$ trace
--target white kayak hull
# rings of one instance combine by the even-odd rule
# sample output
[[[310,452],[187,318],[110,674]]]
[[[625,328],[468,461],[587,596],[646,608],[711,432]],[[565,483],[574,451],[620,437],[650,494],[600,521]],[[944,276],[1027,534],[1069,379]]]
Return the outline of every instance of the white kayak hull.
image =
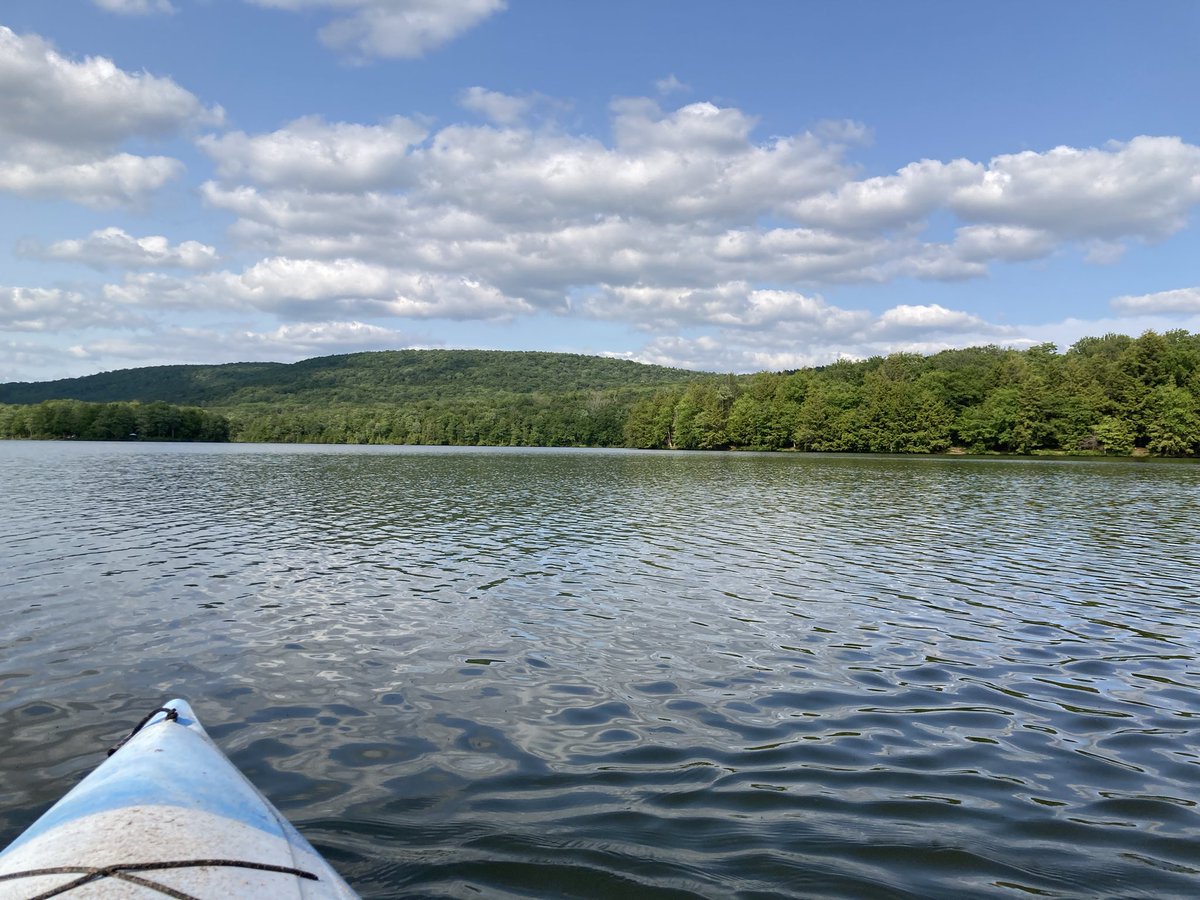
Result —
[[[210,739],[185,701],[175,700],[165,705],[176,712],[174,720],[161,711],[0,854],[0,898],[27,898],[64,892],[69,898],[260,897],[320,900],[358,896],[274,806],[239,772]]]

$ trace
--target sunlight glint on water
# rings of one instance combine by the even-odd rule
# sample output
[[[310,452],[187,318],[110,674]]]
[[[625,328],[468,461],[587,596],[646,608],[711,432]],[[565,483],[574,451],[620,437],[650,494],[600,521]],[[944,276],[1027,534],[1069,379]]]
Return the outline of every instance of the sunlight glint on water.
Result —
[[[1182,896],[1200,894],[1198,543],[1200,470],[1191,464],[433,449],[2,444],[0,703],[0,801],[5,842],[102,758],[104,747],[165,696],[186,695],[228,753],[366,896],[879,896]]]

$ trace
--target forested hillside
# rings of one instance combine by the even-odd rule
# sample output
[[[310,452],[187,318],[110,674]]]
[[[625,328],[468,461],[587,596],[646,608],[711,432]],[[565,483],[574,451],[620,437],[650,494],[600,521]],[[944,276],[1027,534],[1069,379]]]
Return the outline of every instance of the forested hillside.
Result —
[[[291,364],[248,363],[146,367],[47,382],[0,384],[0,403],[30,404],[52,399],[73,399],[94,402],[138,401],[229,408],[252,404],[270,404],[323,406],[345,404],[357,406],[494,397],[499,394],[524,395],[545,392],[621,389],[681,383],[697,373],[608,358],[544,352],[458,350],[399,350],[320,357]]]
[[[1031,453],[1041,451],[1131,453],[1137,450],[1157,455],[1186,456],[1200,452],[1200,336],[1174,330],[1164,334],[1149,332],[1136,339],[1118,335],[1083,339],[1060,355],[1051,343],[1020,351],[989,347],[947,351],[928,357],[900,354],[785,374],[763,373],[742,378],[714,379],[660,392],[635,406],[626,425],[627,444],[638,447],[719,448],[724,447],[904,453],[942,452],[956,446],[971,452]]]
[[[404,350],[321,357],[292,364],[244,363],[213,366],[148,367],[51,382],[1,385],[0,437],[112,439],[119,434],[149,434],[132,427],[124,432],[107,428],[108,415],[83,410],[81,403],[167,404],[204,408],[225,417],[233,440],[281,442],[462,444],[572,446],[621,446],[625,422],[632,405],[663,385],[684,385],[702,374],[608,358],[542,352],[450,350]]]
[[[1174,331],[1083,339],[1062,354],[1050,343],[1019,351],[991,346],[947,351],[928,357],[904,353],[792,372],[716,376],[602,358],[544,353],[481,351],[399,351],[318,358],[294,364],[250,364],[145,368],[48,383],[0,385],[0,437],[140,438],[304,442],[731,449],[929,453],[948,451],[1016,453],[1057,452],[1192,456],[1200,453],[1200,335]]]

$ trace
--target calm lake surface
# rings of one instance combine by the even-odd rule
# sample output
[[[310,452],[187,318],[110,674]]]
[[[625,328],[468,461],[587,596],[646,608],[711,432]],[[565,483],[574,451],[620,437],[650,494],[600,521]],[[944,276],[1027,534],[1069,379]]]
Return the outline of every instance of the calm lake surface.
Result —
[[[366,897],[1198,897],[1200,885],[1200,467],[1190,464],[471,449],[1,443],[0,455],[0,845],[8,842],[93,766],[144,713],[172,696],[186,696],[224,750]]]

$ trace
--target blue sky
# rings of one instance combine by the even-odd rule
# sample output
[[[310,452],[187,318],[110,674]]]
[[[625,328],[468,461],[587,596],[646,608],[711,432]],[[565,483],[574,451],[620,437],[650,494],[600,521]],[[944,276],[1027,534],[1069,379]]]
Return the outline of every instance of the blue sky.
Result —
[[[587,352],[715,371],[782,369],[898,351],[928,352],[976,344],[1069,346],[1081,336],[1200,327],[1200,114],[1200,4],[1192,2],[752,2],[625,0],[7,0],[0,12],[0,381],[48,379],[143,365],[297,359],[334,353],[416,346]]]

